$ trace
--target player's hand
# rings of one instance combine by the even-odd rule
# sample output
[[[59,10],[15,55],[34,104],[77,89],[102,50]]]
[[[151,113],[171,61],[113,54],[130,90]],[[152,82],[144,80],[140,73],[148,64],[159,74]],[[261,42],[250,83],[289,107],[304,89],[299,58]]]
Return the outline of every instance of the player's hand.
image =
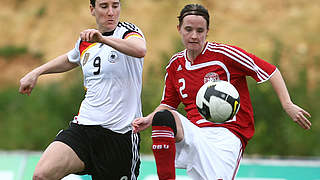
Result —
[[[102,37],[103,39],[102,33],[95,29],[88,29],[86,30],[85,30],[80,33],[80,37],[82,41],[86,41],[92,43],[98,42],[102,42]]]
[[[292,103],[292,104],[289,105],[285,107],[285,110],[287,113],[292,119],[295,122],[300,126],[305,129],[310,129],[311,127],[311,122],[306,117],[311,118],[311,116],[308,112],[296,105]]]
[[[151,125],[152,121],[153,120],[146,118],[148,117],[141,117],[137,118],[133,121],[131,125],[132,125],[133,131],[135,133],[142,131],[146,129]]]
[[[27,94],[29,97],[31,93],[36,84],[38,77],[38,75],[36,73],[32,72],[30,72],[21,79],[20,82],[19,92],[22,94]]]

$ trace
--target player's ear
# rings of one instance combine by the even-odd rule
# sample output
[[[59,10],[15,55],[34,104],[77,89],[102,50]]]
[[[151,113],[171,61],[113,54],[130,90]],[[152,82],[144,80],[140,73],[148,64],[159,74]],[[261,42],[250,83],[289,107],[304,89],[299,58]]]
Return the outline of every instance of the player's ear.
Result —
[[[177,29],[179,33],[181,28],[179,25],[178,26],[177,24]]]
[[[90,3],[90,11],[92,16],[95,16],[95,9]]]

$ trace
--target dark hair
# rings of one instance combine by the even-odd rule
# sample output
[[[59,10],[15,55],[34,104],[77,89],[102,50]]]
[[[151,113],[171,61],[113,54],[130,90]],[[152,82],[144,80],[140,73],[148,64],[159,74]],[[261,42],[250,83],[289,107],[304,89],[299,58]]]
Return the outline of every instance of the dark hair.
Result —
[[[95,4],[96,0],[90,0],[90,4],[94,7],[95,7]]]
[[[189,15],[196,15],[201,16],[206,20],[207,24],[207,28],[209,29],[209,25],[210,17],[207,9],[201,5],[197,4],[189,4],[185,6],[184,7],[181,11],[179,17],[178,15],[179,22],[179,26],[181,26],[184,18],[185,17]]]
[[[90,4],[94,7],[95,7],[95,4],[96,0],[90,0]],[[120,0],[119,1],[120,3]]]

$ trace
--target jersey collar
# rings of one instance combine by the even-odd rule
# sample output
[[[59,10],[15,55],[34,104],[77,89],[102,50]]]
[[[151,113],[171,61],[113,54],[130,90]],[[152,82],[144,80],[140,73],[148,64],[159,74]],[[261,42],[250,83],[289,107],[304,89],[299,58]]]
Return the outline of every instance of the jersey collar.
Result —
[[[112,36],[114,34],[115,28],[113,31],[107,32],[102,33],[103,36]]]
[[[198,59],[204,54],[206,50],[208,45],[208,41],[207,41],[204,46],[201,52],[194,60],[192,64],[191,64],[191,60],[188,58],[188,54],[187,49],[185,49],[185,53],[184,54],[186,61],[190,62],[191,66],[193,64],[196,64],[200,62],[198,62],[199,60]]]

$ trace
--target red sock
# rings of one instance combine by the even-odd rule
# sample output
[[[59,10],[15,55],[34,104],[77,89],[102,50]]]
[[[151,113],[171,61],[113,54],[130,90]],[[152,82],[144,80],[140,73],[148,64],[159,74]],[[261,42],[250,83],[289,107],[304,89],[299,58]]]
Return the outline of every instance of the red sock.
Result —
[[[175,178],[175,155],[176,151],[175,144],[174,134],[173,130],[169,127],[163,126],[152,126],[152,137],[153,143],[152,148],[156,163],[159,180],[174,180]]]

